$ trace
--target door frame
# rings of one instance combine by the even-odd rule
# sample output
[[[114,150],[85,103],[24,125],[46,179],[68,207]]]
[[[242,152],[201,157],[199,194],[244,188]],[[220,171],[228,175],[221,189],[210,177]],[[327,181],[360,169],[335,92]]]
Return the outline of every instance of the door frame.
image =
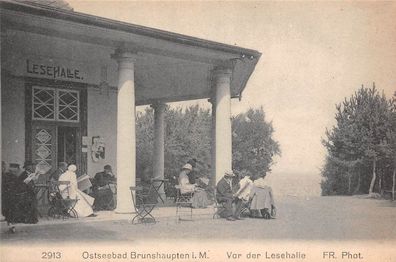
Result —
[[[33,126],[40,125],[46,126],[47,125],[62,126],[79,127],[80,131],[78,135],[77,148],[79,151],[77,155],[80,155],[80,165],[78,173],[83,174],[87,173],[87,162],[88,158],[86,152],[82,152],[82,137],[87,135],[87,126],[88,122],[87,115],[87,98],[88,94],[87,90],[88,86],[87,84],[64,81],[36,78],[26,77],[25,80],[25,161],[32,161],[32,153],[33,148],[32,141],[33,141],[32,134]],[[78,90],[80,94],[79,96],[80,102],[80,110],[79,121],[78,123],[59,121],[32,120],[32,90],[33,86],[37,86],[48,87],[58,89]],[[56,159],[55,168],[59,168],[57,166],[59,161]]]

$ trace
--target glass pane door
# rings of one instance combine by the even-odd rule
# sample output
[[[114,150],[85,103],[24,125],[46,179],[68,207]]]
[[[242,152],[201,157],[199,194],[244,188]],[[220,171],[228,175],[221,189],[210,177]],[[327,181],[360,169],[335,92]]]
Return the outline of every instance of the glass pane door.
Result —
[[[56,169],[57,165],[56,158],[56,126],[44,125],[33,126],[32,139],[32,159],[37,165],[38,170],[43,173],[51,172]]]

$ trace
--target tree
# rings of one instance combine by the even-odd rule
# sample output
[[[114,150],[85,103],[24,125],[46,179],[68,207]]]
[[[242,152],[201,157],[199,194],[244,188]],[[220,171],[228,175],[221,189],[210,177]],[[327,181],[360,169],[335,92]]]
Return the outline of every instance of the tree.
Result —
[[[361,88],[352,96],[336,106],[337,112],[335,117],[336,121],[336,125],[330,130],[325,131],[327,139],[323,140],[324,145],[328,151],[328,157],[333,161],[328,161],[324,168],[330,168],[335,163],[344,167],[345,172],[347,173],[349,186],[348,193],[351,193],[351,184],[353,180],[357,180],[357,185],[354,192],[360,191],[360,184],[369,182],[368,189],[369,194],[374,193],[375,183],[377,179],[378,164],[381,163],[381,170],[386,169],[384,162],[396,155],[391,149],[390,144],[390,140],[394,131],[391,122],[391,115],[394,105],[394,100],[387,100],[384,94],[380,94],[373,84],[373,88]],[[369,166],[371,169],[371,177],[366,176],[362,177]],[[379,191],[381,190],[383,173],[382,171],[379,180]],[[325,169],[322,174],[326,173]]]
[[[246,112],[238,115],[232,119],[233,141],[233,168],[238,171],[242,171],[246,170],[255,175],[263,173],[269,172],[273,162],[273,156],[281,154],[279,143],[273,139],[274,130],[271,123],[265,122],[265,115],[263,109],[250,109]]]

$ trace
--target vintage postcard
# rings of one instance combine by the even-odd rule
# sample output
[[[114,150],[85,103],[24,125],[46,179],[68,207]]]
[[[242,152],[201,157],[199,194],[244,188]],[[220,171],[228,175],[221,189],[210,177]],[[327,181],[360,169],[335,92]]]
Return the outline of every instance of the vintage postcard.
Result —
[[[396,261],[396,25],[396,2],[252,1],[152,1],[113,0],[0,0],[1,43],[1,197],[0,258],[2,262],[35,261],[168,261],[172,262],[217,261]]]

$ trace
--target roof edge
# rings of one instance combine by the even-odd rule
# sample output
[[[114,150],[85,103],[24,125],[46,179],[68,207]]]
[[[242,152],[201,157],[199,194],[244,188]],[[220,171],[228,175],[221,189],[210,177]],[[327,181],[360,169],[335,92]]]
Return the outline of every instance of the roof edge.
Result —
[[[259,59],[261,55],[261,53],[255,50],[240,47],[213,41],[185,35],[168,31],[147,27],[115,20],[78,12],[60,9],[39,5],[32,5],[25,3],[17,2],[10,0],[0,0],[0,7],[15,11],[28,12],[38,15],[50,17],[62,20],[70,21],[89,25],[141,35],[159,38],[165,40],[182,44],[221,51],[228,53],[235,53],[248,56]]]

